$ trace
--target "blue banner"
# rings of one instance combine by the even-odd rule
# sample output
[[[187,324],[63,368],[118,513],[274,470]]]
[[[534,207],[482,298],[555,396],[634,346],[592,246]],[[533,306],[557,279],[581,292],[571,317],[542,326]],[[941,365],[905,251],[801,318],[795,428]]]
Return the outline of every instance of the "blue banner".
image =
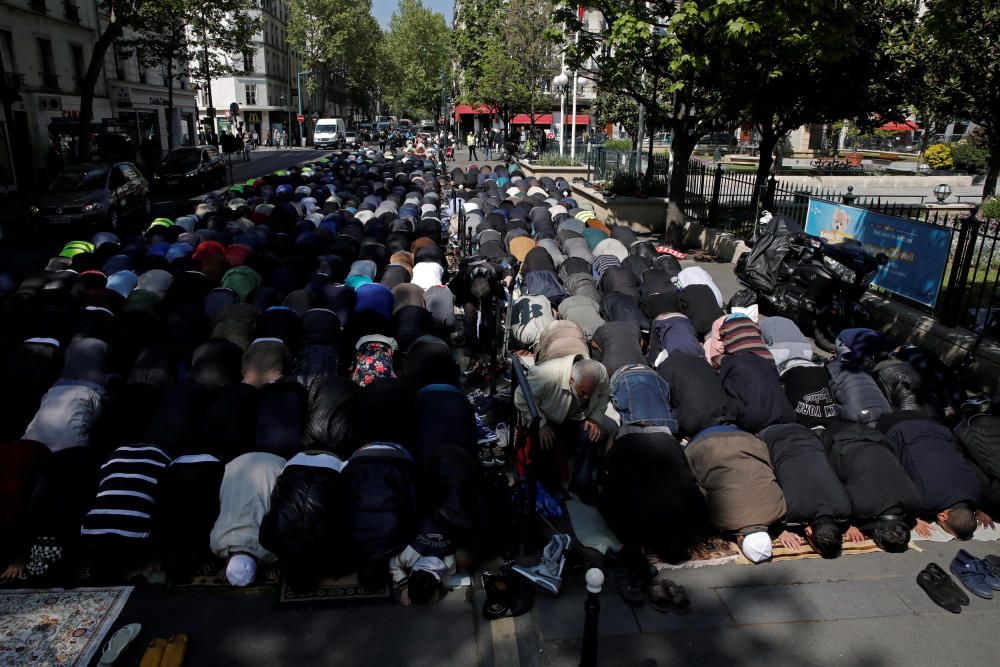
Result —
[[[884,253],[890,258],[888,264],[880,269],[873,281],[874,285],[931,307],[935,305],[949,257],[952,237],[951,229],[823,200],[810,199],[805,232],[836,244],[847,238],[857,239],[871,254]]]

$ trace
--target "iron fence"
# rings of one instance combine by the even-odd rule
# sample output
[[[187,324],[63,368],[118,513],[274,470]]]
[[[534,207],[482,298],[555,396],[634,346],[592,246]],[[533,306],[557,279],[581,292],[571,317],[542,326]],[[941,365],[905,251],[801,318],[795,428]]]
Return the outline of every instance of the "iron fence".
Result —
[[[587,172],[587,180],[609,182],[626,176],[637,181],[641,179],[655,185],[657,190],[665,196],[669,182],[670,158],[667,153],[653,153],[652,158],[644,151],[638,157],[635,151],[606,150],[601,146],[595,146],[583,157]]]

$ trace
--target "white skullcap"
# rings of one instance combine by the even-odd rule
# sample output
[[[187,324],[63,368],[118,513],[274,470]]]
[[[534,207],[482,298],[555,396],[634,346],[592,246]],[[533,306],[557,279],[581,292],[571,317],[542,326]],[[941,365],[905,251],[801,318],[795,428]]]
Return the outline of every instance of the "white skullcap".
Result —
[[[753,563],[759,563],[772,558],[772,542],[770,537],[767,532],[759,531],[745,536],[742,542],[741,549],[744,555]]]
[[[245,587],[253,583],[255,577],[257,566],[256,560],[252,557],[246,554],[236,554],[230,557],[226,567],[226,577],[229,583],[236,587]]]

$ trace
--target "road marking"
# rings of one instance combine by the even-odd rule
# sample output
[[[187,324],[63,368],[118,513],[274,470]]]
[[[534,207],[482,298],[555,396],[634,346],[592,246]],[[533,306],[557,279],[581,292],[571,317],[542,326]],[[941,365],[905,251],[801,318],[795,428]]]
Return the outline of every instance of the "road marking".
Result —
[[[516,666],[520,665],[515,624],[513,618],[504,617],[490,622],[490,629],[492,641],[494,667]]]

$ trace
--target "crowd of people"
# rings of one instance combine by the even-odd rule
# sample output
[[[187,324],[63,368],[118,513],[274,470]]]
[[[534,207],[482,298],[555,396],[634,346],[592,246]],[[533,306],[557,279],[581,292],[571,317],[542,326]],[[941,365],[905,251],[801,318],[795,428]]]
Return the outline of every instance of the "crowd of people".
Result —
[[[515,551],[526,479],[539,512],[559,516],[572,496],[597,507],[623,545],[619,586],[625,596],[678,596],[671,581],[650,579],[649,558],[683,559],[710,534],[730,536],[753,563],[769,559],[773,540],[835,558],[844,540],[872,539],[887,552],[905,550],[911,534],[934,523],[966,540],[1000,501],[1000,418],[987,413],[959,420],[963,395],[942,363],[918,348],[895,345],[871,329],[845,330],[837,358],[824,364],[795,323],[780,317],[760,319],[754,306],[727,305],[708,273],[621,226],[608,226],[573,197],[567,181],[529,178],[514,169],[470,166],[445,175],[421,155],[359,150],[342,152],[208,195],[188,216],[154,219],[140,236],[105,233],[70,243],[43,265],[16,258],[1,266],[0,558],[6,583],[40,585],[121,578],[156,562],[177,582],[213,567],[232,586],[247,586],[282,570],[293,588],[356,572],[363,587],[390,585],[403,604],[431,602],[454,575]],[[525,584],[557,594],[573,539],[568,530],[551,535],[537,562],[516,564],[485,576],[488,619],[525,611]],[[527,372],[504,393],[469,392],[481,368],[509,345]]]

